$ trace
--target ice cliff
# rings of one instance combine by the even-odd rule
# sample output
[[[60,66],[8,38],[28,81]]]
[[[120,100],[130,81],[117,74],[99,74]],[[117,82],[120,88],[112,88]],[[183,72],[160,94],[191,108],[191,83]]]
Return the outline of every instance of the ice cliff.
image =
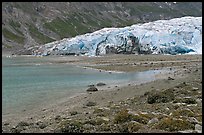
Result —
[[[77,36],[73,38],[66,38],[62,40],[49,43],[39,47],[32,51],[33,55],[84,55],[93,56],[106,54],[111,53],[123,53],[146,54],[182,54],[187,53],[202,54],[202,17],[191,17],[187,17],[177,18],[169,20],[160,20],[152,22],[141,24],[137,24],[130,26],[122,28],[106,28],[96,31],[95,32]]]

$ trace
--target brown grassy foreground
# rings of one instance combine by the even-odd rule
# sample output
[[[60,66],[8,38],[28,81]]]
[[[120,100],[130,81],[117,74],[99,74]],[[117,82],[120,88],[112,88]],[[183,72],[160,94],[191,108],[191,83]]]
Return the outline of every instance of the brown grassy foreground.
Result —
[[[132,55],[109,55],[111,56],[93,57],[47,57],[46,61],[57,63],[67,63],[104,70],[113,71],[123,71],[127,72],[136,71],[142,71],[152,69],[159,69],[165,67],[167,67],[172,73],[158,76],[158,80],[149,83],[137,85],[132,83],[122,87],[116,86],[105,89],[99,89],[99,91],[93,92],[89,92],[68,99],[62,103],[38,110],[30,114],[23,113],[15,117],[2,121],[3,132],[68,132],[109,132],[113,133],[128,132],[146,133],[151,132],[193,132],[197,133],[202,131],[202,55],[144,55],[140,56]]]

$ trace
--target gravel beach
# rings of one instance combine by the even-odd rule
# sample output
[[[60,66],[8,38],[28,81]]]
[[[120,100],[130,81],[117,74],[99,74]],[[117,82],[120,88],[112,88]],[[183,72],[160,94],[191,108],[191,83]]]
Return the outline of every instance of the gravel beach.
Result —
[[[99,70],[105,70],[108,72],[136,72],[150,70],[166,69],[170,72],[157,75],[157,80],[148,83],[138,84],[140,85],[131,82],[122,86],[95,86],[100,90],[92,92],[87,92],[63,99],[59,99],[56,103],[33,111],[26,111],[14,116],[2,116],[2,133],[44,133],[46,132],[51,133],[72,132],[93,133],[97,132],[108,133],[118,133],[129,132],[146,133],[153,132],[163,133],[167,132],[184,133],[198,133],[202,132],[202,55],[107,55],[105,56],[96,57],[78,56],[51,56],[45,58],[45,62],[62,63],[66,63],[84,67],[85,68],[93,68]]]

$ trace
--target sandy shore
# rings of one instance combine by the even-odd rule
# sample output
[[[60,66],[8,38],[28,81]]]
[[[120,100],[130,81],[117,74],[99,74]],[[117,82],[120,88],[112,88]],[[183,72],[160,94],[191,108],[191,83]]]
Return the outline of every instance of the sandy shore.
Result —
[[[155,90],[160,91],[175,87],[184,82],[189,83],[200,90],[202,89],[202,55],[144,55],[140,56],[132,55],[108,55],[110,56],[92,57],[73,56],[61,57],[49,57],[45,58],[45,62],[60,63],[67,63],[90,68],[94,68],[100,70],[105,70],[109,72],[117,71],[120,72],[127,72],[151,70],[157,70],[163,68],[167,68],[170,72],[167,74],[160,74],[157,76],[157,80],[147,83],[138,85],[130,82],[124,86],[106,86],[106,88],[98,87],[100,91],[94,92],[87,92],[63,99],[59,99],[55,105],[46,106],[40,109],[30,112],[29,111],[23,112],[17,116],[11,116],[3,117],[2,122],[2,126],[3,132],[61,132],[63,122],[69,121],[79,121],[85,125],[83,122],[89,119],[95,119],[99,117],[94,112],[99,108],[108,108],[110,111],[114,107],[120,106],[124,108],[136,111],[149,112],[153,111],[154,107],[153,106],[151,111],[145,97],[143,97],[145,93]],[[89,122],[88,127],[83,127],[83,132],[105,132],[106,130],[99,131],[101,124],[96,125],[90,124]],[[103,116],[106,125],[111,125],[113,116],[121,111],[117,109],[113,110],[110,116]],[[138,99],[134,106],[127,103],[126,107],[120,103],[128,101],[131,99]],[[149,130],[153,132],[165,132],[167,131],[156,128]],[[110,129],[107,132],[121,132],[118,129],[114,130]],[[148,131],[143,125],[141,132]],[[94,103],[93,106],[88,106],[87,103],[91,103]],[[147,108],[141,105],[143,101]],[[202,108],[202,104],[197,106]],[[202,91],[198,94],[202,95]],[[198,113],[202,113],[202,109]],[[166,107],[166,103],[163,107]],[[173,111],[175,110],[171,109],[169,110]]]

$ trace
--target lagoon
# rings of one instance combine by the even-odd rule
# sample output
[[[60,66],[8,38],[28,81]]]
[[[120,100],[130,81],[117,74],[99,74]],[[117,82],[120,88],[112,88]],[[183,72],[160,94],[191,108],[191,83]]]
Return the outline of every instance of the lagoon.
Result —
[[[162,71],[158,70],[153,70],[142,72],[133,72],[129,73],[117,72],[112,72],[111,74],[108,72],[91,69],[65,63],[57,63],[45,62],[46,60],[42,58],[36,57],[17,57],[2,57],[2,115],[21,112],[21,111],[34,109],[40,106],[46,106],[47,103],[51,104],[56,102],[56,101],[66,97],[70,97],[77,94],[86,92],[86,90],[90,84],[96,84],[100,82],[107,83],[106,87],[109,86],[120,86],[131,82],[142,83],[149,82],[155,80],[155,75]],[[98,86],[99,90],[106,88],[104,87],[99,87]]]

